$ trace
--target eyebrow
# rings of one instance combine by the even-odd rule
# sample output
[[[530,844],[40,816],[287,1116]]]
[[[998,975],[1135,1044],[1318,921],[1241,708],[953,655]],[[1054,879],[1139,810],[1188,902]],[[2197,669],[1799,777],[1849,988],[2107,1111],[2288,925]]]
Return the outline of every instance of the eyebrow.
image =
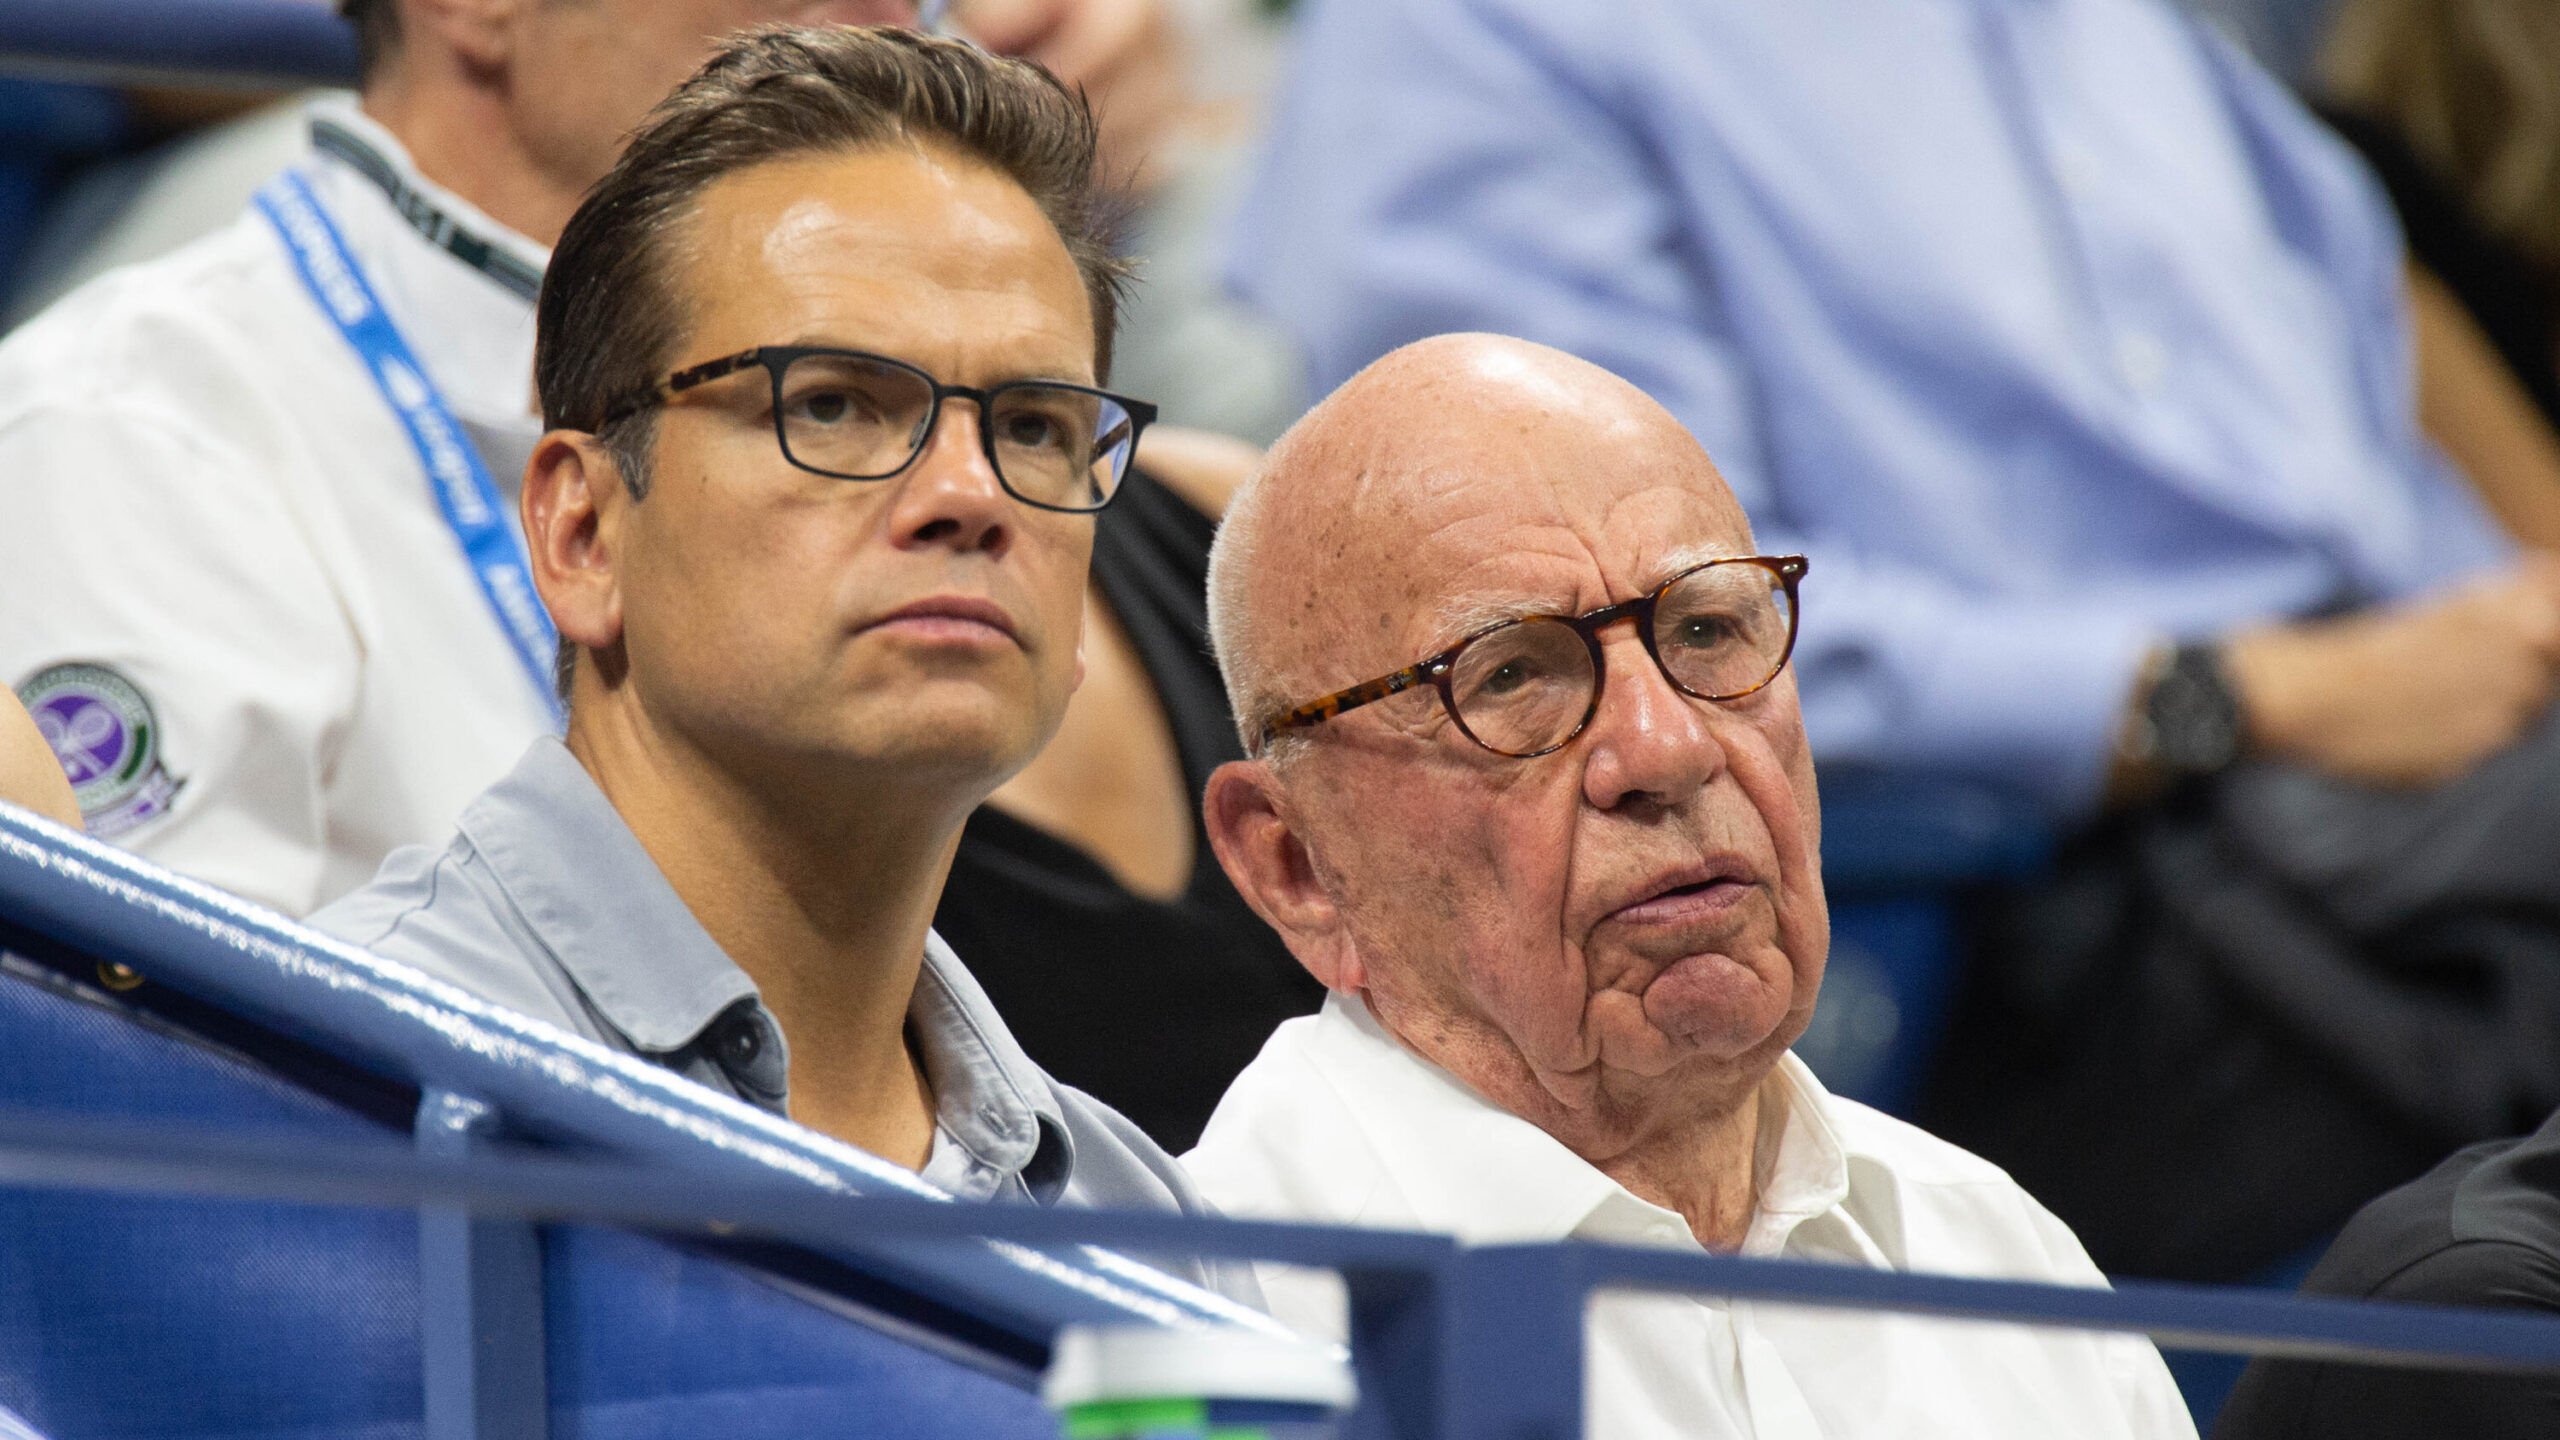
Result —
[[[1477,591],[1451,597],[1435,607],[1433,632],[1442,646],[1452,644],[1496,625],[1521,618],[1577,613],[1572,601],[1556,599],[1553,592],[1507,591]],[[1677,548],[1664,557],[1640,593],[1648,593],[1676,575],[1715,560],[1745,558],[1754,552],[1724,545],[1700,543]]]
[[[844,351],[881,357],[921,369],[941,380],[941,375],[930,367],[895,351],[872,344],[820,336],[779,342],[761,348],[790,348]],[[1009,373],[973,388],[991,389],[1001,385],[1023,383],[1051,383],[1091,389],[1100,387],[1101,381],[1074,379],[1069,372],[1046,373],[1025,370],[1018,373]]]

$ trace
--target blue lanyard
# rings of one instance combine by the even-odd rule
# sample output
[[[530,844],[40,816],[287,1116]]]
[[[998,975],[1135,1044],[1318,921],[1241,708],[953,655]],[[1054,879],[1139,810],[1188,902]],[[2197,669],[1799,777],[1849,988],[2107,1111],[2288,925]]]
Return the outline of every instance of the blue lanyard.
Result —
[[[300,175],[286,170],[260,191],[255,202],[283,240],[308,291],[363,361],[390,408],[402,422],[424,468],[445,521],[471,567],[488,604],[558,726],[565,718],[553,682],[558,635],[537,594],[523,545],[508,522],[501,493],[426,372],[381,304],[337,231]]]

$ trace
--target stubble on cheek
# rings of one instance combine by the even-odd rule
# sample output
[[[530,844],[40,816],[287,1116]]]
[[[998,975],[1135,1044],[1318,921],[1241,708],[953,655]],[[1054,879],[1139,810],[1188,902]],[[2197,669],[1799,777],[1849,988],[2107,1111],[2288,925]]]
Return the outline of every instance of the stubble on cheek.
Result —
[[[1477,1084],[1487,1075],[1517,1075],[1524,1066],[1552,1091],[1549,1076],[1588,1069],[1592,1058],[1583,1023],[1586,983],[1577,955],[1561,945],[1555,922],[1563,879],[1522,874],[1499,826],[1442,813],[1399,828],[1392,841],[1375,828],[1368,863],[1337,876],[1336,889],[1354,923],[1354,940],[1368,962],[1370,1000],[1391,1028],[1435,1062]]]

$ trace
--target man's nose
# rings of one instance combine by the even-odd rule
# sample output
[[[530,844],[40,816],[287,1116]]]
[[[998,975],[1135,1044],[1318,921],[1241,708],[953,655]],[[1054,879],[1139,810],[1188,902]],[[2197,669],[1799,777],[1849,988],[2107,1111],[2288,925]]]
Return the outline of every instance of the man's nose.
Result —
[[[897,487],[890,521],[893,538],[902,545],[944,545],[956,551],[1002,555],[1011,545],[1015,531],[1014,504],[992,465],[982,438],[983,414],[975,401],[954,397],[943,402],[925,447],[905,473],[889,482]]]
[[[1674,689],[1630,624],[1603,639],[1606,678],[1599,706],[1584,740],[1590,746],[1582,780],[1589,803],[1605,812],[1632,804],[1671,808],[1690,799],[1725,767],[1727,759],[1706,704]]]

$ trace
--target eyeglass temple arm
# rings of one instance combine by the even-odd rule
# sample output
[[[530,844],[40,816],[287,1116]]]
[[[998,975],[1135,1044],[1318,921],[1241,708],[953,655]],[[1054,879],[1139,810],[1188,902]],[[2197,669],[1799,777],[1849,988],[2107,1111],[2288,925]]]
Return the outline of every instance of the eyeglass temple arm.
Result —
[[[1448,659],[1447,655],[1435,656],[1387,676],[1380,677],[1270,716],[1261,725],[1261,743],[1266,747],[1284,731],[1303,728],[1328,720],[1346,711],[1401,693],[1429,679]]]
[[[761,362],[766,352],[760,347],[677,371],[644,391],[633,393],[609,408],[596,427],[601,430],[645,408],[662,403],[683,391],[736,372]]]

